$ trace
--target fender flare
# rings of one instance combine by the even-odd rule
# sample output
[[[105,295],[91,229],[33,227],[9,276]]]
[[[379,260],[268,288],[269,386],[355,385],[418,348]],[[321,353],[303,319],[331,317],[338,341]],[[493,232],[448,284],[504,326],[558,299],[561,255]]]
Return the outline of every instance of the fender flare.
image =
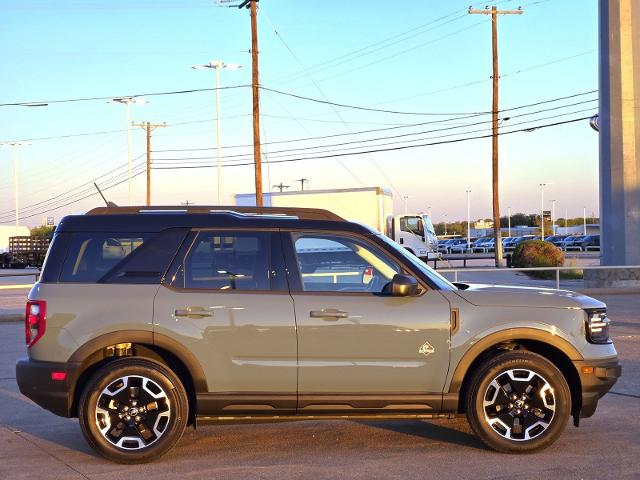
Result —
[[[142,330],[120,330],[95,337],[78,348],[71,356],[67,362],[79,365],[83,363],[93,354],[110,345],[121,343],[138,343],[154,345],[164,349],[171,353],[181,361],[189,371],[193,381],[195,393],[208,392],[208,387],[205,374],[202,366],[193,353],[186,347],[177,341],[167,336],[150,331]]]
[[[456,366],[449,387],[449,393],[459,393],[468,370],[475,360],[485,351],[493,346],[503,343],[516,340],[532,340],[547,344],[559,350],[567,356],[571,361],[582,360],[584,359],[582,355],[573,345],[563,338],[544,330],[532,328],[511,328],[494,333],[481,339],[467,350]]]

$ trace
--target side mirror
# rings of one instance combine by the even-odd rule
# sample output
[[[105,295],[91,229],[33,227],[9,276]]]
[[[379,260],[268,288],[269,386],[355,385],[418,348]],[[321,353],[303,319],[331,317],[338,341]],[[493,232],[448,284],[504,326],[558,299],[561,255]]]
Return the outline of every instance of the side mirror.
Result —
[[[388,285],[387,291],[391,296],[400,297],[415,296],[418,292],[418,282],[414,277],[402,274],[396,274]]]

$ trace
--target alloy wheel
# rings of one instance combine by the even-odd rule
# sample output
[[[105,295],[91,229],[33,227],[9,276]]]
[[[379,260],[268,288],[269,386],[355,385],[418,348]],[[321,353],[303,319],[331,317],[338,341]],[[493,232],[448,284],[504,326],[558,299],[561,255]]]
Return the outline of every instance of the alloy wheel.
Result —
[[[483,398],[483,410],[485,420],[493,430],[504,438],[515,441],[527,441],[537,437],[547,430],[554,418],[556,407],[556,400],[554,391],[548,381],[537,372],[526,369],[511,369],[500,373],[489,383]]]
[[[127,450],[138,450],[149,446],[157,441],[165,433],[171,417],[171,406],[166,393],[159,384],[146,377],[133,375],[120,377],[104,388],[98,397],[95,412],[95,419],[97,427],[105,439],[115,446]]]

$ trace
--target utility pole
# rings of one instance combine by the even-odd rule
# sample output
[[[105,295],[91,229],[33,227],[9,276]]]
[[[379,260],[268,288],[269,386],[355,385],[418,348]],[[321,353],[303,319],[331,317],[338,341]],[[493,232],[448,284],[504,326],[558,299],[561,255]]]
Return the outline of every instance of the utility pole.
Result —
[[[255,188],[256,196],[256,207],[263,207],[262,177],[261,162],[261,155],[259,113],[259,77],[258,54],[257,19],[257,4],[258,0],[245,0],[237,7],[241,9],[247,7],[250,11],[251,23],[252,45],[251,49],[252,59],[252,82],[253,104],[253,135],[254,157]]]
[[[291,186],[287,185],[284,185],[281,181],[280,184],[273,185],[272,188],[276,188],[279,189],[280,192],[283,192],[284,189],[287,189]]]
[[[497,10],[495,5],[490,9],[478,10],[469,8],[469,14],[487,14],[491,15],[492,23],[492,41],[493,73],[492,77],[493,83],[492,126],[492,179],[494,228],[495,244],[495,263],[497,268],[502,267],[503,256],[501,236],[500,214],[499,201],[499,167],[498,144],[498,115],[499,111],[498,94],[498,83],[499,79],[498,66],[497,20],[499,15],[518,14],[524,13],[521,9],[515,10]]]
[[[147,149],[146,162],[146,206],[151,206],[151,131],[157,128],[162,127],[166,127],[166,123],[158,124],[153,124],[150,122],[144,122],[140,123],[135,123],[131,125],[140,127],[146,130]]]
[[[304,178],[300,178],[302,179],[295,180],[301,183],[301,191],[304,191],[304,186],[306,182],[308,185],[308,179]]]

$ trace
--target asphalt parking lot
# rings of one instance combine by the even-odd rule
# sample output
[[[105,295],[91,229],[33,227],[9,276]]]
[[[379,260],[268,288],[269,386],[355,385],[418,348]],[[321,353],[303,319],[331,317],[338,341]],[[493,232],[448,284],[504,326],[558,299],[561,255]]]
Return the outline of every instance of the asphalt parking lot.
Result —
[[[108,462],[95,454],[83,440],[76,420],[57,417],[36,406],[19,393],[15,381],[15,359],[25,354],[22,324],[14,322],[0,324],[0,479],[16,479],[213,478],[217,479],[360,478],[418,479],[439,478],[465,478],[530,479],[551,478],[584,479],[640,479],[640,316],[640,295],[613,295],[600,298],[609,304],[613,336],[623,363],[623,375],[610,394],[603,398],[594,417],[583,420],[580,429],[569,425],[559,441],[546,451],[526,456],[498,454],[486,449],[473,435],[465,419],[429,421],[384,422],[328,421],[249,425],[205,426],[187,430],[175,450],[155,463],[135,466],[124,466]]]

